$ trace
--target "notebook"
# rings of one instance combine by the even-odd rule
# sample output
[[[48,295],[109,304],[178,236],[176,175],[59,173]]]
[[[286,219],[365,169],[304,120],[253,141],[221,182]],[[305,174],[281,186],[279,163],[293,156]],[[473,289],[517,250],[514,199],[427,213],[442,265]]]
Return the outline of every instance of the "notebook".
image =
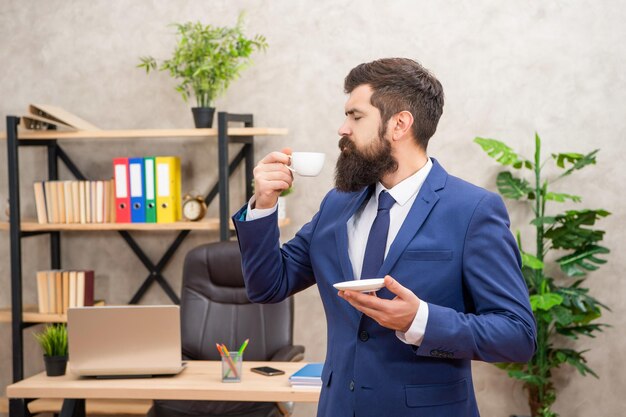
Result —
[[[156,375],[170,375],[179,373],[183,369],[181,345],[180,316],[179,306],[168,305],[162,306],[108,306],[73,308],[68,309],[68,335],[69,363],[71,372],[83,376],[108,377],[146,377]]]
[[[306,386],[318,387],[322,385],[321,375],[323,367],[323,363],[312,363],[306,365],[289,377],[289,380],[292,387],[308,387]]]

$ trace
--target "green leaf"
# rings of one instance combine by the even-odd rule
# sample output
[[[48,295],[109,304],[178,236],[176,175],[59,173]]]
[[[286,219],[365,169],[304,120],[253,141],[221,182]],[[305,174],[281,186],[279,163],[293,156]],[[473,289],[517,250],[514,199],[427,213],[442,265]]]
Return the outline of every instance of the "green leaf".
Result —
[[[45,355],[50,356],[67,356],[68,352],[67,331],[67,327],[63,324],[56,324],[52,325],[48,325],[39,333],[34,334],[35,339],[38,341],[43,350]]]
[[[556,217],[552,216],[545,216],[543,217],[538,217],[532,220],[530,224],[537,226],[540,226],[544,224],[553,224],[557,222]]]
[[[535,149],[534,160],[535,164],[534,165],[535,170],[539,170],[540,172],[541,162],[540,156],[541,152],[541,140],[537,132],[535,132]]]
[[[517,200],[523,197],[527,197],[533,190],[526,180],[513,177],[511,173],[507,171],[505,171],[498,174],[496,182],[499,191],[504,197]]]
[[[578,161],[582,159],[585,155],[578,153],[560,153],[556,154],[552,153],[552,158],[556,160],[557,166],[561,168],[565,168],[565,162],[572,164],[574,164]]]
[[[598,265],[604,264],[608,261],[596,257],[595,255],[602,254],[606,254],[610,253],[610,249],[597,245],[590,245],[577,250],[573,253],[562,257],[556,260],[556,261],[564,272],[569,276],[582,276],[586,275],[587,271],[593,271],[598,269]]]
[[[534,270],[541,270],[544,268],[544,264],[541,260],[534,256],[530,254],[525,252],[521,252],[522,261],[522,265],[530,268]]]
[[[570,200],[577,203],[582,201],[582,198],[579,196],[562,193],[555,193],[549,192],[543,197],[547,200],[549,200],[559,202],[565,202],[566,200]]]
[[[564,326],[570,325],[574,320],[574,316],[571,311],[567,308],[562,306],[563,305],[554,306],[551,311],[555,319],[559,325]]]
[[[559,305],[563,302],[563,298],[559,294],[553,293],[548,293],[542,294],[537,294],[530,296],[530,300],[531,306],[533,311],[538,310],[542,310],[546,311],[557,305]]]
[[[494,139],[475,137],[474,142],[480,145],[485,152],[491,157],[495,159],[504,166],[511,166],[516,169],[524,168],[532,169],[532,163],[517,155],[509,146],[502,142]]]
[[[561,326],[557,326],[556,331],[560,334],[568,337],[572,339],[577,340],[580,335],[595,338],[594,332],[601,332],[604,327],[608,327],[607,325],[599,323],[594,324],[581,325]]]
[[[600,151],[597,149],[585,155],[574,153],[558,154],[554,154],[551,156],[557,160],[557,166],[564,168],[566,162],[572,164],[570,168],[559,177],[563,177],[569,175],[576,170],[579,170],[583,168],[588,165],[596,164],[596,154]]]
[[[546,379],[539,376],[535,375],[522,371],[512,370],[507,373],[512,378],[514,378],[529,384],[532,385],[543,385],[546,383]]]
[[[582,351],[576,351],[572,349],[558,349],[554,351],[554,355],[559,358],[559,363],[566,363],[574,367],[584,376],[588,373],[598,378],[598,375],[590,368],[586,364],[587,361],[583,355],[587,352],[586,350]]]
[[[552,246],[556,249],[577,250],[580,248],[592,245],[603,239],[604,231],[588,229],[582,226],[593,226],[597,220],[610,214],[607,210],[600,209],[598,210],[582,210],[578,211],[572,210],[568,211],[564,214],[555,216],[555,226],[549,230],[546,231],[544,236],[552,241]]]
[[[521,371],[525,368],[526,364],[525,363],[505,362],[500,362],[498,363],[494,363],[494,365],[500,369],[505,370],[510,370]]]

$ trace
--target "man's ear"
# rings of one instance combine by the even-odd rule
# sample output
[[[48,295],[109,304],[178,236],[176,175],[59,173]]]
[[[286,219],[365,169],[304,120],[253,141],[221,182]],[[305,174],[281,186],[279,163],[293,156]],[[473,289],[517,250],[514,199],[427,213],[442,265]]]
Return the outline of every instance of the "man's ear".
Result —
[[[413,115],[408,111],[401,111],[392,117],[393,121],[392,139],[396,141],[404,139],[411,136],[410,131],[414,121]]]

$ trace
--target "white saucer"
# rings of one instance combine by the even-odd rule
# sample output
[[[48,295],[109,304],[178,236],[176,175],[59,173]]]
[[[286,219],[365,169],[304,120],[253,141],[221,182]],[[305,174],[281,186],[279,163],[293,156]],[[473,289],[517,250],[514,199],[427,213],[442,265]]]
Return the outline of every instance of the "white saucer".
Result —
[[[333,284],[334,287],[339,290],[350,290],[363,292],[367,292],[376,291],[384,287],[384,278],[376,278],[372,279],[367,279],[346,281]]]

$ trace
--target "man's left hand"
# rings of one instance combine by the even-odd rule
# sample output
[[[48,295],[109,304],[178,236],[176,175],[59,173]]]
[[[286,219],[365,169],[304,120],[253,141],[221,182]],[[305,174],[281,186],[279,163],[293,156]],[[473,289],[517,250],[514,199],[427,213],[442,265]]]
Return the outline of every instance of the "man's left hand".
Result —
[[[391,300],[383,299],[376,296],[353,291],[339,291],[338,295],[347,301],[358,310],[370,317],[382,326],[387,328],[405,333],[410,327],[416,316],[420,303],[419,298],[409,289],[401,285],[394,279],[391,276],[387,275],[384,280],[385,287],[391,292],[397,296]]]

